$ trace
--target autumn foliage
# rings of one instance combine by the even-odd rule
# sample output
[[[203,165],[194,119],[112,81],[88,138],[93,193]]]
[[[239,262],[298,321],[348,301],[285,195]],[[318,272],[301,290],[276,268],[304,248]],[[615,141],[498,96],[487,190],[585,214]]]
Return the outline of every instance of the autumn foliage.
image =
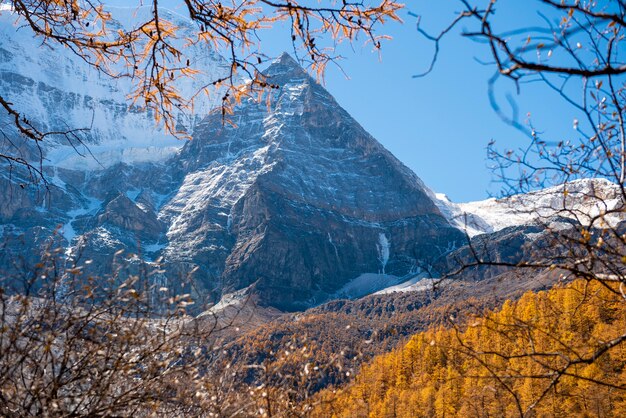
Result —
[[[568,286],[537,293],[528,292],[517,302],[507,301],[499,311],[474,319],[462,330],[455,326],[430,330],[416,335],[403,347],[389,354],[377,357],[361,371],[354,384],[344,391],[326,391],[315,415],[327,417],[379,417],[458,416],[463,417],[530,416],[626,416],[626,348],[621,337],[626,326],[626,307],[617,288],[602,283],[579,280]]]

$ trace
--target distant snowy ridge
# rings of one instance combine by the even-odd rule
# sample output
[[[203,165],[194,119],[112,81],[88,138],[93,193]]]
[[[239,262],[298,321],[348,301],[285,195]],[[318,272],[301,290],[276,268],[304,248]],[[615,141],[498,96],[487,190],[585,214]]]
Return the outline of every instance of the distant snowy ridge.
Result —
[[[583,225],[590,223],[593,218],[612,211],[618,210],[624,206],[620,186],[605,179],[582,179],[534,192],[499,199],[491,198],[486,200],[466,203],[452,203],[444,194],[434,194],[439,209],[449,220],[452,224],[465,231],[471,236],[498,231],[507,227],[525,225],[540,221],[545,221],[555,217],[560,217],[579,220]],[[626,219],[623,213],[610,213],[602,217],[602,221],[614,226],[618,222]]]

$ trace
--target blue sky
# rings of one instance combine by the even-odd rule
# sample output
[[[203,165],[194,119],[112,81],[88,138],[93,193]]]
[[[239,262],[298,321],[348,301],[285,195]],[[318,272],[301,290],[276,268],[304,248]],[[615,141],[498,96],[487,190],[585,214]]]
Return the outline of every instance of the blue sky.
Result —
[[[421,27],[434,32],[443,28],[460,8],[460,3],[452,0],[440,1],[417,0],[407,3],[407,9],[401,12],[405,24],[391,23],[382,29],[394,39],[383,44],[382,59],[359,41],[351,47],[344,46],[339,50],[345,58],[341,65],[349,80],[339,69],[328,66],[324,85],[346,109],[376,138],[419,176],[434,191],[444,193],[457,202],[482,199],[499,192],[499,185],[493,182],[486,158],[486,147],[491,139],[508,148],[523,146],[527,140],[522,134],[499,119],[489,104],[487,93],[488,79],[494,74],[494,68],[479,63],[476,59],[486,61],[489,57],[485,47],[460,36],[461,27],[442,41],[440,56],[434,71],[424,78],[412,78],[429,66],[434,46],[419,36],[415,28],[416,20],[408,12],[422,15]],[[531,113],[535,125],[547,136],[561,140],[575,133],[572,128],[573,112],[554,94],[536,85],[524,85],[519,96],[511,83],[503,81],[498,84],[498,94],[502,99],[508,92],[516,99],[520,115]],[[501,27],[508,29],[540,20],[536,11],[528,7],[528,3],[512,0],[501,0],[502,8],[498,11]],[[276,56],[285,50],[290,51],[289,33],[279,28],[261,34],[263,52]],[[164,3],[176,11],[177,0],[169,0]],[[128,6],[129,2],[118,0],[107,3]]]

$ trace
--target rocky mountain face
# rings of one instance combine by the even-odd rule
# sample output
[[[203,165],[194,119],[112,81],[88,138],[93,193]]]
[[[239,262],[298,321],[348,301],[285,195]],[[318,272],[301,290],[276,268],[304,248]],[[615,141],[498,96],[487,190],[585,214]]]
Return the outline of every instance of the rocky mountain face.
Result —
[[[16,172],[12,178],[3,177],[1,188],[6,192],[0,203],[1,234],[7,249],[0,261],[6,271],[17,257],[32,263],[54,235],[55,245],[62,245],[67,262],[93,260],[85,269],[86,274],[108,275],[124,249],[128,262],[137,267],[158,266],[160,273],[153,279],[172,286],[186,278],[193,279],[195,295],[219,298],[224,294],[251,286],[260,303],[286,310],[304,309],[337,296],[341,288],[365,274],[382,275],[393,280],[418,272],[463,242],[463,234],[448,222],[419,178],[386,150],[337,104],[330,94],[285,53],[265,71],[271,83],[281,86],[269,96],[270,105],[250,100],[238,107],[232,117],[235,126],[224,123],[220,114],[212,114],[193,126],[193,139],[176,152],[156,158],[144,158],[141,153],[151,153],[150,147],[135,147],[139,157],[110,159],[109,164],[75,164],[76,155],[58,161],[47,159],[45,170],[52,184],[47,190],[35,189]],[[82,107],[86,97],[57,88],[64,108]],[[116,102],[92,112],[115,118]],[[17,90],[13,75],[6,75],[2,82]],[[31,91],[40,100],[47,100],[38,89]]]

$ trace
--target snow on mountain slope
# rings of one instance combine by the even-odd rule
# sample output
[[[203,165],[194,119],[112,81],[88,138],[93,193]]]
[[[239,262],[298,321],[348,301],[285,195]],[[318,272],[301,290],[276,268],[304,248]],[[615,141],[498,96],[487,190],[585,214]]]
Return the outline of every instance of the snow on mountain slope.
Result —
[[[416,292],[427,291],[431,291],[438,287],[446,286],[452,282],[450,279],[430,278],[424,275],[418,275],[397,285],[391,286],[376,292],[373,294],[382,295],[394,293]]]
[[[347,283],[340,289],[336,293],[338,298],[349,298],[353,299],[362,297],[384,289],[395,287],[401,283],[403,279],[392,275],[371,273],[365,273]]]
[[[44,142],[45,164],[65,168],[90,170],[109,166],[117,162],[155,162],[171,157],[184,143],[167,134],[161,126],[156,126],[152,114],[129,105],[128,96],[133,90],[134,79],[126,78],[113,79],[97,71],[68,49],[52,44],[46,44],[15,18],[18,16],[5,8],[0,14],[0,86],[4,97],[10,100],[18,110],[43,131],[66,131],[72,129],[88,129],[77,134],[88,146],[81,145],[78,140],[60,136],[50,137]],[[201,87],[224,72],[227,65],[220,56],[205,47],[192,47],[186,53],[192,67],[202,72],[193,79],[177,81],[176,86],[184,97],[190,97]],[[108,26],[112,29],[130,29],[150,19],[150,7],[130,8],[106,7],[112,12],[113,20]],[[180,126],[191,132],[217,102],[215,94],[212,98],[198,97],[192,110],[180,110],[176,118]],[[182,46],[184,36],[191,36],[195,30],[194,24],[183,17],[168,11],[162,11],[162,17],[173,22],[181,30],[178,42]]]
[[[498,199],[492,198],[481,201],[457,204],[449,201],[444,194],[436,194],[436,202],[444,215],[457,227],[466,231],[471,236],[498,231],[511,226],[525,225],[536,222],[545,222],[556,217],[560,217],[577,220],[584,225],[594,222],[596,226],[601,226],[601,221],[613,225],[625,219],[626,215],[619,210],[624,206],[620,186],[607,180],[599,179],[581,179],[535,192]],[[603,219],[594,219],[599,216]]]

